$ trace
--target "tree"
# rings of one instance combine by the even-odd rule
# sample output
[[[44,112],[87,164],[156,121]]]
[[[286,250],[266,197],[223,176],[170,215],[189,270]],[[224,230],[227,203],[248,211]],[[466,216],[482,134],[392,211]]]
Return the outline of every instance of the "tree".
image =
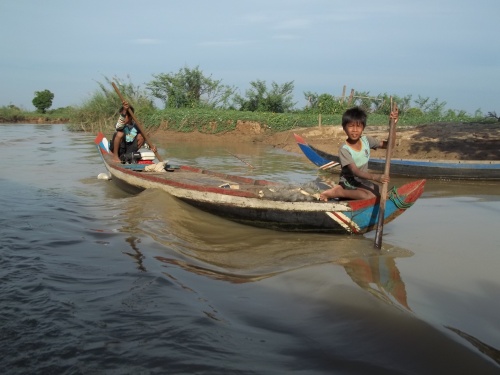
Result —
[[[37,108],[38,112],[45,113],[47,109],[51,107],[52,106],[52,102],[54,98],[54,94],[48,90],[43,90],[45,91],[36,91],[35,93],[35,97],[32,101],[33,105]]]
[[[489,118],[493,118],[498,119],[496,120],[500,122],[500,116],[498,115],[497,115],[496,111],[491,111],[493,112],[488,112],[487,116],[485,117]]]
[[[422,110],[424,113],[432,115],[436,117],[437,118],[441,116],[443,110],[446,105],[446,102],[439,102],[437,98],[436,98],[430,102],[429,103],[430,99],[429,97],[424,98],[419,95],[415,102],[418,106],[418,108]]]
[[[193,69],[185,67],[175,74],[164,74],[152,75],[155,79],[147,84],[147,89],[151,91],[152,96],[161,100],[164,104],[166,108],[189,108],[207,106],[211,108],[227,108],[229,99],[234,93],[235,89],[226,85],[223,85],[221,80],[214,80],[210,77],[205,77],[202,71],[197,67]]]
[[[320,95],[319,94],[317,101],[317,107],[319,112],[325,114],[332,114],[340,112],[342,112],[343,107],[342,106],[331,94],[324,93]]]
[[[266,112],[283,113],[292,110],[296,103],[293,102],[293,92],[294,86],[293,81],[287,82],[281,85],[274,82],[272,82],[270,91],[268,89],[265,81],[258,80],[250,82],[251,88],[247,90],[244,97],[236,95],[234,99],[235,103],[239,106],[241,111],[251,111]]]
[[[145,90],[140,86],[133,84],[130,76],[127,76],[127,80],[121,79],[115,76],[111,79],[104,76],[106,83],[98,82],[101,92],[96,93],[93,98],[97,100],[96,107],[104,108],[105,107],[109,108],[111,113],[115,113],[122,104],[114,89],[112,87],[112,83],[115,83],[122,94],[129,102],[129,104],[133,106],[135,110],[145,110],[154,108],[154,103]],[[98,97],[103,96],[102,99]]]
[[[304,93],[304,97],[309,103],[306,109],[307,111],[315,113],[328,114],[334,114],[343,112],[347,106],[347,104],[343,104],[336,98],[332,95],[327,93],[319,94],[309,91]]]
[[[239,107],[241,111],[265,111],[264,104],[267,89],[265,81],[258,80],[250,82],[251,88],[246,90],[245,97],[243,97],[236,95],[234,100]]]
[[[305,99],[308,103],[305,108],[305,110],[312,111],[314,111],[315,108],[317,108],[319,95],[317,93],[309,91],[307,91],[303,93]]]

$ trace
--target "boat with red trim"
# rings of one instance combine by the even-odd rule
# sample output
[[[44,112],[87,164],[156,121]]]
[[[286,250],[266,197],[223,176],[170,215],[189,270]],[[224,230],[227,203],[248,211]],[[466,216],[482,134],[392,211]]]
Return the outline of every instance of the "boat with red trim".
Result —
[[[96,138],[95,142],[112,181],[125,190],[131,192],[137,192],[147,189],[159,189],[189,204],[212,214],[240,223],[274,230],[304,232],[345,233],[363,234],[376,228],[379,214],[379,198],[344,201],[333,200],[326,202],[317,200],[319,195],[299,187],[292,187],[270,181],[231,175],[185,165],[176,167],[168,164],[124,164],[114,161],[109,151],[109,143],[101,132]],[[424,192],[425,180],[418,180],[390,190],[385,208],[384,224],[389,223],[410,208]]]

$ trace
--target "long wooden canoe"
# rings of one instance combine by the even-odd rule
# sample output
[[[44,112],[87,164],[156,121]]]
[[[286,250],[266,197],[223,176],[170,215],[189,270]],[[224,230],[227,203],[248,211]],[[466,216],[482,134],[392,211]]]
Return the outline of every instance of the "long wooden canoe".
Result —
[[[146,171],[144,165],[115,163],[109,151],[107,139],[100,133],[95,140],[100,155],[114,182],[126,191],[137,192],[152,188],[162,190],[191,205],[218,216],[244,224],[276,230],[308,232],[349,233],[361,234],[373,230],[377,225],[379,206],[377,198],[362,200],[321,202],[308,192],[303,193],[300,188],[292,188],[269,181],[230,175],[189,166],[181,166],[174,168],[165,165],[166,170],[155,172]],[[423,193],[425,180],[418,180],[397,188],[393,188],[386,203],[384,223],[389,223],[408,209]],[[279,198],[276,192],[281,192]]]
[[[391,175],[414,178],[461,180],[500,180],[500,161],[464,161],[454,160],[450,161],[434,160],[400,159],[391,158]],[[339,159],[337,155],[330,154],[315,147],[310,145],[301,135],[294,134],[296,140],[301,150],[309,160],[321,169],[326,170],[339,166]],[[385,164],[385,159],[371,158],[368,165],[369,169],[382,172]]]

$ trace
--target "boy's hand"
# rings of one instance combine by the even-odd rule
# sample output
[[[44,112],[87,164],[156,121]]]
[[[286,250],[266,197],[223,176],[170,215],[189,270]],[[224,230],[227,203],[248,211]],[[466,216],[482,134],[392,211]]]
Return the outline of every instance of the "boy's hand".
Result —
[[[123,101],[122,103],[123,109],[123,113],[125,116],[128,112],[129,107],[129,103],[127,101]]]
[[[396,124],[397,124],[399,119],[399,111],[397,105],[394,105],[394,107],[391,111],[391,115],[390,113],[389,117],[392,121],[393,119]]]
[[[397,108],[393,110],[392,110],[390,114],[390,119],[394,119],[396,124],[397,124],[399,116],[399,112]]]
[[[379,182],[383,183],[387,183],[391,180],[390,179],[388,175],[380,174],[378,180]]]
[[[388,183],[390,180],[389,175],[381,174],[372,174],[370,179],[377,182],[384,183]]]

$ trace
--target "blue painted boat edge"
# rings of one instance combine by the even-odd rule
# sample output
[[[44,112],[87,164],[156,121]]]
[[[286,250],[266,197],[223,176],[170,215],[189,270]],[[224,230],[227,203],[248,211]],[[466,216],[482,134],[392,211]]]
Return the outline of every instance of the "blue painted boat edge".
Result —
[[[344,227],[345,230],[350,233],[361,234],[365,233],[371,230],[378,224],[379,203],[353,211],[325,213],[339,224]],[[384,223],[393,216],[398,213],[399,209],[392,201],[387,201],[384,213]]]
[[[469,161],[436,161],[424,160],[402,159],[397,159],[391,158],[391,165],[414,167],[436,168],[437,169],[441,168],[458,169],[471,169],[500,170],[500,161],[483,161],[479,162]],[[322,163],[321,165],[334,161],[337,161],[338,157],[317,149],[307,144],[303,138],[300,138],[304,141],[303,145],[299,143],[299,146],[303,152],[312,162],[318,166],[321,166],[317,163]],[[375,165],[385,164],[385,159],[377,158],[370,158],[369,163]],[[319,151],[326,156],[321,156]]]
[[[347,232],[355,234],[363,234],[373,230],[377,226],[379,217],[379,201],[374,198],[363,201],[352,201],[353,204],[352,211],[332,212],[325,212],[329,217],[343,227]],[[395,190],[395,195],[392,199],[392,193],[386,203],[386,207],[384,213],[384,224],[389,223],[405,212],[408,209],[418,200],[423,193],[426,181],[425,179],[420,179],[398,187],[394,187],[390,190]]]
[[[461,180],[500,180],[500,161],[474,161],[460,160],[438,161],[407,159],[391,159],[391,174],[407,177],[418,178],[446,179]],[[329,169],[330,165],[338,162],[338,157],[318,149],[310,145],[301,137],[296,135],[295,137],[301,150],[310,161],[317,166],[324,170]],[[378,171],[383,170],[385,163],[385,159],[377,158],[370,158],[369,163],[369,168]]]
[[[413,167],[438,168],[461,169],[483,169],[500,170],[500,162],[496,163],[468,163],[452,162],[424,161],[405,159],[391,159],[391,165],[397,165]],[[371,158],[369,163],[380,164],[386,164],[384,159]]]
[[[378,203],[373,205],[362,208],[352,211],[342,213],[359,228],[359,233],[365,233],[374,229],[378,223],[380,205]],[[384,223],[387,224],[403,213],[409,208],[412,207],[402,208],[398,207],[391,199],[387,199],[384,214]],[[410,194],[409,194],[403,196],[405,202]],[[417,198],[412,203],[412,204],[417,201],[421,194],[419,194]],[[423,193],[423,186],[422,188],[421,187]]]
[[[312,149],[309,145],[305,144],[298,144],[298,145],[306,157],[314,164],[319,167],[321,167],[326,164],[330,163],[332,161],[322,157]]]

